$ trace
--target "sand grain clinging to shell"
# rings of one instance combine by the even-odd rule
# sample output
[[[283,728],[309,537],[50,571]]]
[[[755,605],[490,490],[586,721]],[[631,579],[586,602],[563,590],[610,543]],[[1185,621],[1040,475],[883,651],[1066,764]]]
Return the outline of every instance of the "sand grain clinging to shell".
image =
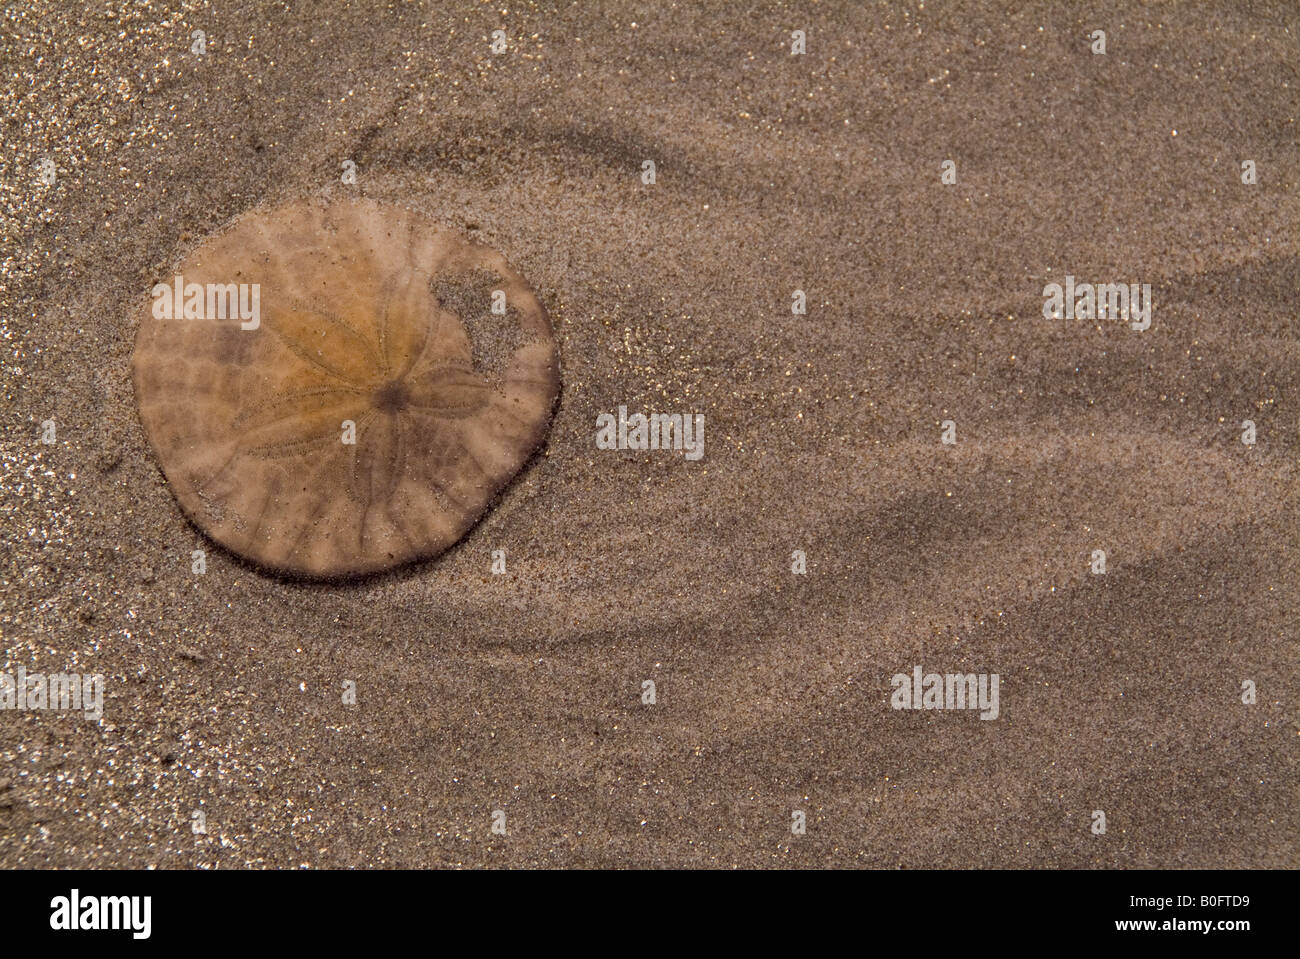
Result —
[[[316,578],[361,574],[436,555],[459,540],[542,441],[559,388],[557,348],[546,311],[526,282],[495,251],[470,242],[405,209],[366,200],[311,200],[249,213],[198,247],[176,270],[185,289],[258,290],[259,316],[250,321],[217,308],[204,318],[160,318],[153,307],[144,312],[136,342],[133,371],[140,415],[163,470],[186,515],[214,541],[267,568]],[[493,289],[504,292],[506,313],[492,312]]]

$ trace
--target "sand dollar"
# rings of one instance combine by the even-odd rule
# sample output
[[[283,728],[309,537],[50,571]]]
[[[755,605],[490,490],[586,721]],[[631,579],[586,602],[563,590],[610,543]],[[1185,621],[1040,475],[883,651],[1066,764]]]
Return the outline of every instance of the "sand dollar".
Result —
[[[496,251],[471,242],[411,211],[367,200],[311,200],[250,212],[199,246],[158,286],[141,316],[134,357],[135,388],[141,419],[171,489],[188,517],[211,538],[235,553],[268,568],[313,577],[355,575],[437,555],[463,536],[544,439],[559,390],[557,346],[546,310],[524,279]]]

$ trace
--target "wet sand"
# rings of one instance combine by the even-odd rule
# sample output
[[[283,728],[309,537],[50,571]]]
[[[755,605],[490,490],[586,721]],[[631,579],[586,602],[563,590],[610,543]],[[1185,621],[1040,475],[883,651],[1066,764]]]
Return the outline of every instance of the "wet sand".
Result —
[[[19,3],[0,42],[6,67],[0,308],[6,430],[0,438],[0,630],[6,667],[104,674],[103,722],[48,711],[0,712],[0,867],[1294,867],[1298,865],[1297,712],[1300,203],[1300,13],[1292,4],[1107,4],[1085,15],[1066,3],[964,3],[640,10],[620,3],[499,11],[489,6],[216,4],[169,19]],[[560,339],[562,392],[548,442],[479,525],[444,557],[362,582],[311,585],[264,575],[203,539],[170,494],[137,416],[129,369],[136,322],[150,289],[191,246],[256,204],[346,190],[415,208],[503,252],[543,298]],[[705,456],[596,449],[596,417],[616,410],[705,414]],[[1151,284],[1152,324],[1043,318],[1043,285],[1065,279]],[[891,676],[924,672],[999,674],[1000,712],[891,709]],[[807,54],[790,55],[791,30],[806,31]],[[209,550],[206,574],[191,573],[192,550]],[[1089,50],[1094,29],[1106,30],[1106,55]],[[492,551],[505,550],[507,574],[492,575]]]

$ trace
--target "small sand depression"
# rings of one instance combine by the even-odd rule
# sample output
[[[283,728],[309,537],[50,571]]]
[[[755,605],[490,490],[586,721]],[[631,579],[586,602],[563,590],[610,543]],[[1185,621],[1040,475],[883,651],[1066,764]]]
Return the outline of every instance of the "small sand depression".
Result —
[[[532,289],[500,256],[401,208],[364,200],[317,200],[252,211],[196,249],[176,270],[185,287],[258,290],[259,318],[243,321],[219,294],[205,297],[205,318],[166,318],[156,299],[142,316],[134,357],[135,388],[142,421],[171,488],[187,516],[211,538],[240,556],[271,569],[314,577],[353,576],[436,555],[453,544],[471,527],[545,437],[559,388],[557,349],[548,316]],[[494,289],[505,295],[505,315],[492,312]],[[191,315],[200,311],[199,301],[185,296]]]

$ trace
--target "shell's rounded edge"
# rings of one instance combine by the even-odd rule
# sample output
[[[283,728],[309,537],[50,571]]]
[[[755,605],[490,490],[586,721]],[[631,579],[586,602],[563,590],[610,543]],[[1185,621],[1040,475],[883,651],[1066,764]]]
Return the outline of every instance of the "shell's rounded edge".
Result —
[[[342,453],[327,442],[320,455],[308,451],[320,439],[308,430],[331,415],[306,406],[335,383],[320,361],[317,334],[357,339],[343,328],[354,326],[373,341],[375,364],[383,363],[383,339],[371,328],[382,309],[348,304],[339,324],[324,316],[337,298],[338,282],[311,277],[276,277],[264,299],[262,340],[246,339],[218,321],[157,319],[146,305],[136,332],[131,375],[138,409],[150,446],[185,517],[209,539],[254,568],[304,581],[348,581],[434,558],[456,544],[476,525],[528,465],[549,433],[561,390],[559,347],[551,318],[534,290],[500,253],[439,225],[421,211],[366,198],[312,196],[248,210],[186,252],[168,276],[217,269],[220,281],[258,281],[281,271],[354,269],[378,290],[403,230],[412,249],[445,248],[488,264],[506,281],[533,350],[526,366],[526,386],[511,380],[475,415],[441,411],[420,427],[402,410],[402,428],[377,426],[386,419],[357,400],[357,423],[367,416],[360,452]],[[348,369],[341,384],[364,394],[366,372]],[[258,420],[286,402],[288,427]],[[305,305],[276,295],[289,288],[315,300]],[[339,233],[351,237],[348,249],[330,248]],[[505,393],[514,395],[514,406],[502,413]]]

